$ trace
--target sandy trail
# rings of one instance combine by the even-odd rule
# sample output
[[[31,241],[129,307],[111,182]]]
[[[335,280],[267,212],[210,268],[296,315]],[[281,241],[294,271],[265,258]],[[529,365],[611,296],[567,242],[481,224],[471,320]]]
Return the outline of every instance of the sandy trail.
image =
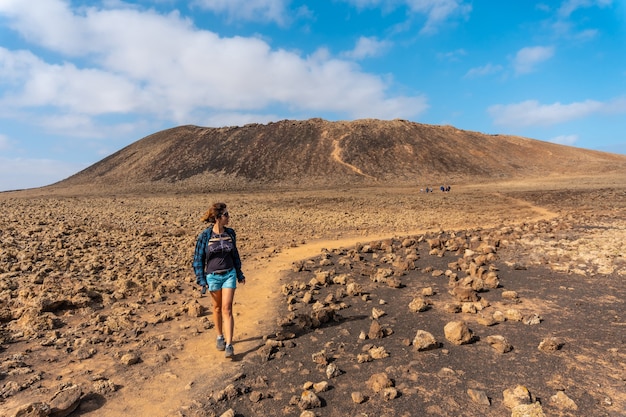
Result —
[[[124,415],[139,415],[166,416],[175,415],[177,410],[211,394],[211,390],[223,388],[226,384],[222,382],[223,378],[237,374],[241,369],[243,361],[264,344],[263,338],[276,327],[274,322],[278,316],[281,280],[291,268],[293,262],[316,256],[323,249],[351,247],[360,242],[369,242],[389,238],[393,233],[372,234],[310,241],[297,247],[287,248],[269,258],[245,261],[243,266],[247,279],[247,284],[238,287],[235,299],[235,360],[226,359],[214,347],[215,333],[213,329],[204,331],[197,335],[191,335],[191,330],[179,330],[180,333],[190,333],[174,360],[162,365],[155,376],[148,378],[142,375],[139,367],[138,374],[129,380],[134,381],[133,386],[125,386],[118,393],[88,415],[110,417]],[[522,200],[512,199],[515,205],[532,208],[535,220],[545,220],[557,217],[555,213]],[[401,235],[417,235],[427,233],[433,230],[415,230]],[[200,298],[201,303],[210,309],[210,297]]]
[[[345,138],[347,134],[337,139],[333,140],[333,150],[331,156],[335,161],[348,168],[352,171],[367,178],[371,179],[376,180],[376,178],[370,175],[366,174],[359,168],[355,166],[344,161],[341,157],[342,149],[340,145],[340,141]]]

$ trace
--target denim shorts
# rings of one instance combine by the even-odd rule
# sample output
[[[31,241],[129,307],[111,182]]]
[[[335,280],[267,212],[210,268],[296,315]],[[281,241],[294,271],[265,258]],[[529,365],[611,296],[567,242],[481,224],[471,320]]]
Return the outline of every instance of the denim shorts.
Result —
[[[206,279],[208,286],[208,290],[212,292],[221,290],[223,288],[235,289],[237,282],[237,276],[236,271],[233,267],[231,270],[223,274],[210,273],[206,275]]]

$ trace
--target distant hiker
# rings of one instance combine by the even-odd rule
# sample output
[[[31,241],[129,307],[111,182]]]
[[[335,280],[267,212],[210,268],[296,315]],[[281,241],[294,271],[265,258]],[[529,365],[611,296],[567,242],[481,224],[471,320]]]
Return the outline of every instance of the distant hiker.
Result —
[[[443,192],[445,192],[446,189],[445,188],[442,184],[440,187],[440,191]]]
[[[217,335],[217,349],[225,352],[225,357],[231,357],[235,354],[232,342],[234,330],[234,320],[232,309],[235,290],[238,283],[245,284],[245,277],[241,270],[241,261],[236,245],[236,235],[234,229],[227,227],[230,217],[225,203],[216,203],[202,216],[201,220],[211,224],[198,236],[193,259],[193,266],[197,284],[202,287],[202,295],[206,292],[207,286],[212,299],[213,313]]]

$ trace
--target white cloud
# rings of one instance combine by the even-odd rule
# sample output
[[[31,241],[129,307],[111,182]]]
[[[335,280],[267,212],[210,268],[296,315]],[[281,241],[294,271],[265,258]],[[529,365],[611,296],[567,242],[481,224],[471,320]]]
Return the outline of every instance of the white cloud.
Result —
[[[603,110],[608,114],[626,114],[626,96],[622,96],[624,97],[619,97],[610,101],[605,105]]]
[[[554,54],[554,47],[535,46],[537,47],[526,47],[519,50],[516,55],[513,63],[516,74],[525,74],[533,71],[536,65],[551,58]]]
[[[549,12],[551,11],[551,7],[548,5],[544,3],[539,3],[535,5],[535,7],[536,9],[544,12]]]
[[[472,9],[471,5],[461,0],[343,0],[360,8],[380,7],[384,10],[392,10],[399,7],[406,7],[411,14],[417,14],[426,16],[426,21],[421,30],[422,33],[431,33],[436,32],[441,24],[447,20],[459,16],[464,17],[468,16]]]
[[[344,56],[357,60],[366,58],[371,57],[379,56],[383,54],[386,50],[390,48],[391,43],[387,41],[380,41],[375,37],[360,37],[357,42],[354,49],[345,53]]]
[[[5,150],[10,148],[10,144],[9,139],[6,135],[0,134],[0,150]]]
[[[45,186],[64,179],[85,168],[84,164],[69,163],[48,159],[8,158],[0,157],[0,191],[4,191]]]
[[[483,66],[472,68],[465,74],[464,78],[473,78],[490,75],[500,72],[504,69],[501,65],[494,65],[489,63]]]
[[[280,117],[276,115],[272,115],[251,113],[238,113],[235,112],[231,113],[218,113],[202,121],[202,126],[242,126],[251,123],[266,123],[280,119]]]
[[[11,80],[10,86],[20,85],[12,93],[6,92],[0,99],[0,106],[26,107],[50,106],[86,114],[117,113],[133,111],[140,107],[141,93],[131,80],[104,70],[96,69],[80,69],[70,63],[59,65],[48,64],[25,50],[14,53],[0,47],[0,76],[6,80]],[[0,87],[4,82],[0,81]]]
[[[612,0],[565,0],[561,5],[558,11],[559,16],[563,18],[569,17],[575,11],[582,8],[596,7],[604,7],[612,5]]]
[[[451,17],[458,15],[465,17],[471,12],[472,8],[470,4],[464,4],[462,0],[407,0],[407,3],[412,12],[423,13],[427,15],[427,21],[421,31],[424,33],[430,33],[435,32],[440,24]]]
[[[66,2],[51,0],[28,2],[6,0],[0,3],[0,15],[23,36],[61,57],[62,63],[51,63],[28,52],[0,49],[0,103],[5,113],[43,108],[63,118],[53,128],[59,131],[64,123],[69,133],[90,125],[84,118],[115,114],[133,114],[181,123],[207,119],[216,114],[232,113],[247,114],[263,113],[264,108],[284,108],[298,113],[339,112],[351,117],[412,118],[428,108],[424,96],[393,96],[389,94],[390,80],[362,71],[349,61],[334,58],[324,51],[308,56],[272,47],[264,41],[256,38],[235,36],[227,38],[206,30],[201,30],[175,12],[166,15],[129,8],[114,10],[91,8],[71,10]],[[359,54],[373,53],[385,43],[371,40],[360,45]],[[76,124],[66,123],[75,117]]]
[[[289,21],[287,6],[291,0],[194,0],[191,4],[201,8],[226,15],[232,21],[238,20],[255,21],[272,21],[282,25]]]
[[[578,135],[560,135],[549,140],[549,142],[570,146],[572,146],[577,142],[579,138]]]
[[[601,22],[598,28],[593,28],[581,29],[580,26],[594,25],[594,20],[590,19],[587,13],[578,13],[573,17],[573,13],[579,10],[596,7],[602,8],[612,6],[613,0],[566,0],[557,8],[551,27],[557,37],[576,42],[586,42],[598,37],[603,30]]]
[[[568,104],[555,103],[548,105],[541,105],[537,100],[529,100],[520,103],[505,105],[495,105],[488,108],[488,113],[494,119],[494,124],[498,125],[516,127],[535,126],[542,125],[544,126],[557,124],[585,117],[598,112],[609,110],[611,106],[592,100]]]
[[[458,49],[453,51],[442,53],[437,53],[437,58],[442,60],[446,60],[451,62],[455,62],[459,61],[461,57],[462,57],[468,54],[467,53],[464,49]]]

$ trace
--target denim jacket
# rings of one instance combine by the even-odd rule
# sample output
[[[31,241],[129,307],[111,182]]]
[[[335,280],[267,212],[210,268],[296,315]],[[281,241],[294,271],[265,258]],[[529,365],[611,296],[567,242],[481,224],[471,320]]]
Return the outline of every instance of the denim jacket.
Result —
[[[205,286],[207,285],[205,273],[206,254],[207,246],[214,224],[210,224],[209,227],[200,233],[197,240],[192,264],[196,278],[196,282],[198,285]],[[231,237],[234,246],[233,257],[233,261],[237,275],[237,280],[241,281],[245,279],[244,275],[241,270],[241,261],[236,244],[236,234],[234,229],[225,226],[225,232]]]

